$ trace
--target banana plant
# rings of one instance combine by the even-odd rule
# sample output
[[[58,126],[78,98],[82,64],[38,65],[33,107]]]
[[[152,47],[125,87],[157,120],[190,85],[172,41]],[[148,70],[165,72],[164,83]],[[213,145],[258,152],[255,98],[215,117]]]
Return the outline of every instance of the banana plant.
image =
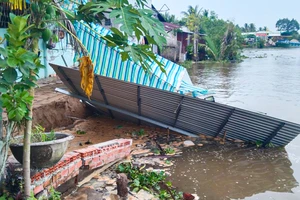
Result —
[[[1,108],[5,108],[8,117],[7,132],[0,142],[0,172],[4,172],[3,171],[7,157],[8,144],[12,133],[16,126],[25,124],[24,139],[23,163],[24,185],[24,193],[25,197],[30,197],[30,137],[32,130],[32,113],[34,93],[39,70],[44,67],[41,63],[38,55],[39,49],[38,43],[41,37],[46,44],[50,41],[57,41],[57,37],[51,30],[52,27],[58,27],[63,29],[71,36],[74,49],[83,55],[89,56],[85,46],[78,39],[72,22],[83,22],[88,25],[92,23],[99,23],[108,16],[114,20],[115,24],[120,24],[120,29],[112,28],[112,34],[108,36],[99,36],[106,41],[109,46],[117,48],[121,50],[123,60],[131,59],[140,64],[148,72],[150,68],[149,61],[155,61],[160,67],[163,72],[163,64],[158,61],[155,54],[151,51],[154,44],[161,48],[166,42],[163,24],[156,19],[152,17],[154,11],[144,8],[146,0],[136,0],[138,8],[132,5],[126,0],[99,0],[82,3],[84,1],[70,1],[75,5],[75,10],[71,11],[63,9],[57,1],[51,0],[32,0],[27,5],[25,0],[0,0],[10,4],[12,10],[17,9],[23,9],[25,13],[29,13],[29,15],[23,16],[16,16],[10,13],[10,22],[5,37],[9,45],[5,49],[0,47],[0,88],[1,96],[0,100]],[[148,45],[132,44],[128,42],[131,37],[135,37],[139,40],[143,37],[147,37]]]

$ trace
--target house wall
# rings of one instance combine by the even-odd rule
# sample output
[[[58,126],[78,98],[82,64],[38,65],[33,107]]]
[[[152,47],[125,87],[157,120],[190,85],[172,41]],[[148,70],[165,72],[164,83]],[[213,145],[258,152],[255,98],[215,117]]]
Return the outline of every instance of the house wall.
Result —
[[[188,33],[180,32],[178,32],[177,35],[177,40],[181,42],[182,44],[181,53],[185,53],[187,52],[186,48],[187,50],[187,47],[190,43],[189,38],[190,38]]]
[[[39,72],[39,78],[45,78],[50,76],[51,75],[55,74],[54,70],[52,68],[48,63],[52,63],[65,66],[65,65],[61,56],[62,55],[63,55],[68,65],[69,66],[73,65],[73,59],[74,53],[70,46],[67,50],[66,46],[66,42],[64,38],[61,42],[57,43],[55,48],[51,50],[50,50],[46,48],[46,44],[41,40],[39,41],[40,57],[42,63],[45,67],[45,69],[41,69]],[[5,32],[6,34],[6,29],[4,28],[0,28],[0,37],[4,38]],[[2,45],[1,43],[0,46],[5,48],[7,44],[5,41]]]

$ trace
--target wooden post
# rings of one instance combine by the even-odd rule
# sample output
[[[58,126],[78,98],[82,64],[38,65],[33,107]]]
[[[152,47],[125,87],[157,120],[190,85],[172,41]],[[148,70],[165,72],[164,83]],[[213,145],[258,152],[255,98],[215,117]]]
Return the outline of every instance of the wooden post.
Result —
[[[123,173],[117,175],[117,182],[116,180],[117,186],[117,193],[121,198],[122,199],[127,199],[128,195],[128,190],[127,185],[128,187],[128,182],[127,175]]]

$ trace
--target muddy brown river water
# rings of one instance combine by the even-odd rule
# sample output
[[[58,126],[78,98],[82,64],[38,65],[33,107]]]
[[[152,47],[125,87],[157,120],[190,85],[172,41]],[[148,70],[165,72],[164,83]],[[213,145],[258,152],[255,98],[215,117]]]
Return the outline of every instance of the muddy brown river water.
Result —
[[[243,199],[252,200],[257,199],[300,200],[300,136],[299,136],[283,149],[270,149],[266,150],[253,148],[238,148],[234,146],[219,146],[205,145],[201,148],[193,148],[187,149],[183,152],[183,156],[177,159],[174,166],[171,171],[172,173],[171,179],[177,187],[186,192],[195,193],[202,199],[214,200],[225,199]],[[189,72],[195,85],[198,85],[214,91],[216,100],[218,102],[257,112],[265,113],[271,116],[294,122],[300,124],[300,48],[298,49],[279,49],[245,50],[244,53],[248,58],[241,63],[235,64],[199,64],[194,66]]]

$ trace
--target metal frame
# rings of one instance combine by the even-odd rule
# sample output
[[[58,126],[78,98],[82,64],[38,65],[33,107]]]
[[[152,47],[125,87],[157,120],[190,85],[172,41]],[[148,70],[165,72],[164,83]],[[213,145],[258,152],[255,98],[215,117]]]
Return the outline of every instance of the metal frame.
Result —
[[[97,106],[109,109],[116,112],[132,117],[149,123],[163,128],[168,129],[187,136],[194,137],[199,137],[196,135],[183,130],[179,129],[175,127],[170,127],[170,126],[152,119],[146,117],[140,116],[131,112],[121,109],[105,104],[95,101],[89,99],[78,95],[73,94],[65,90],[58,88],[56,88],[55,91],[59,92],[66,95],[77,98],[90,103]]]
[[[141,116],[141,101],[140,90],[140,86],[138,86],[137,89],[137,101],[138,111],[138,115]],[[138,120],[138,125],[140,125],[141,124],[141,120]]]
[[[184,100],[184,96],[182,96],[182,98],[179,104],[178,105],[177,109],[174,111],[174,114],[176,114],[175,121],[173,125],[175,127],[177,123],[181,110],[181,107]]]
[[[283,123],[280,123],[280,124],[268,138],[264,141],[263,146],[264,147],[271,142],[274,137],[276,137],[276,136],[281,129],[285,126],[285,123],[281,122]]]
[[[218,130],[218,131],[215,136],[216,137],[218,137],[221,132],[226,125],[233,114],[235,110],[235,108],[233,108],[230,112],[227,117],[222,124]]]
[[[107,98],[105,94],[105,93],[104,89],[103,89],[99,79],[96,75],[95,78],[95,80],[99,90],[103,98],[106,105],[109,105]],[[114,116],[111,110],[109,108],[108,110],[110,115],[113,120],[114,118]]]

